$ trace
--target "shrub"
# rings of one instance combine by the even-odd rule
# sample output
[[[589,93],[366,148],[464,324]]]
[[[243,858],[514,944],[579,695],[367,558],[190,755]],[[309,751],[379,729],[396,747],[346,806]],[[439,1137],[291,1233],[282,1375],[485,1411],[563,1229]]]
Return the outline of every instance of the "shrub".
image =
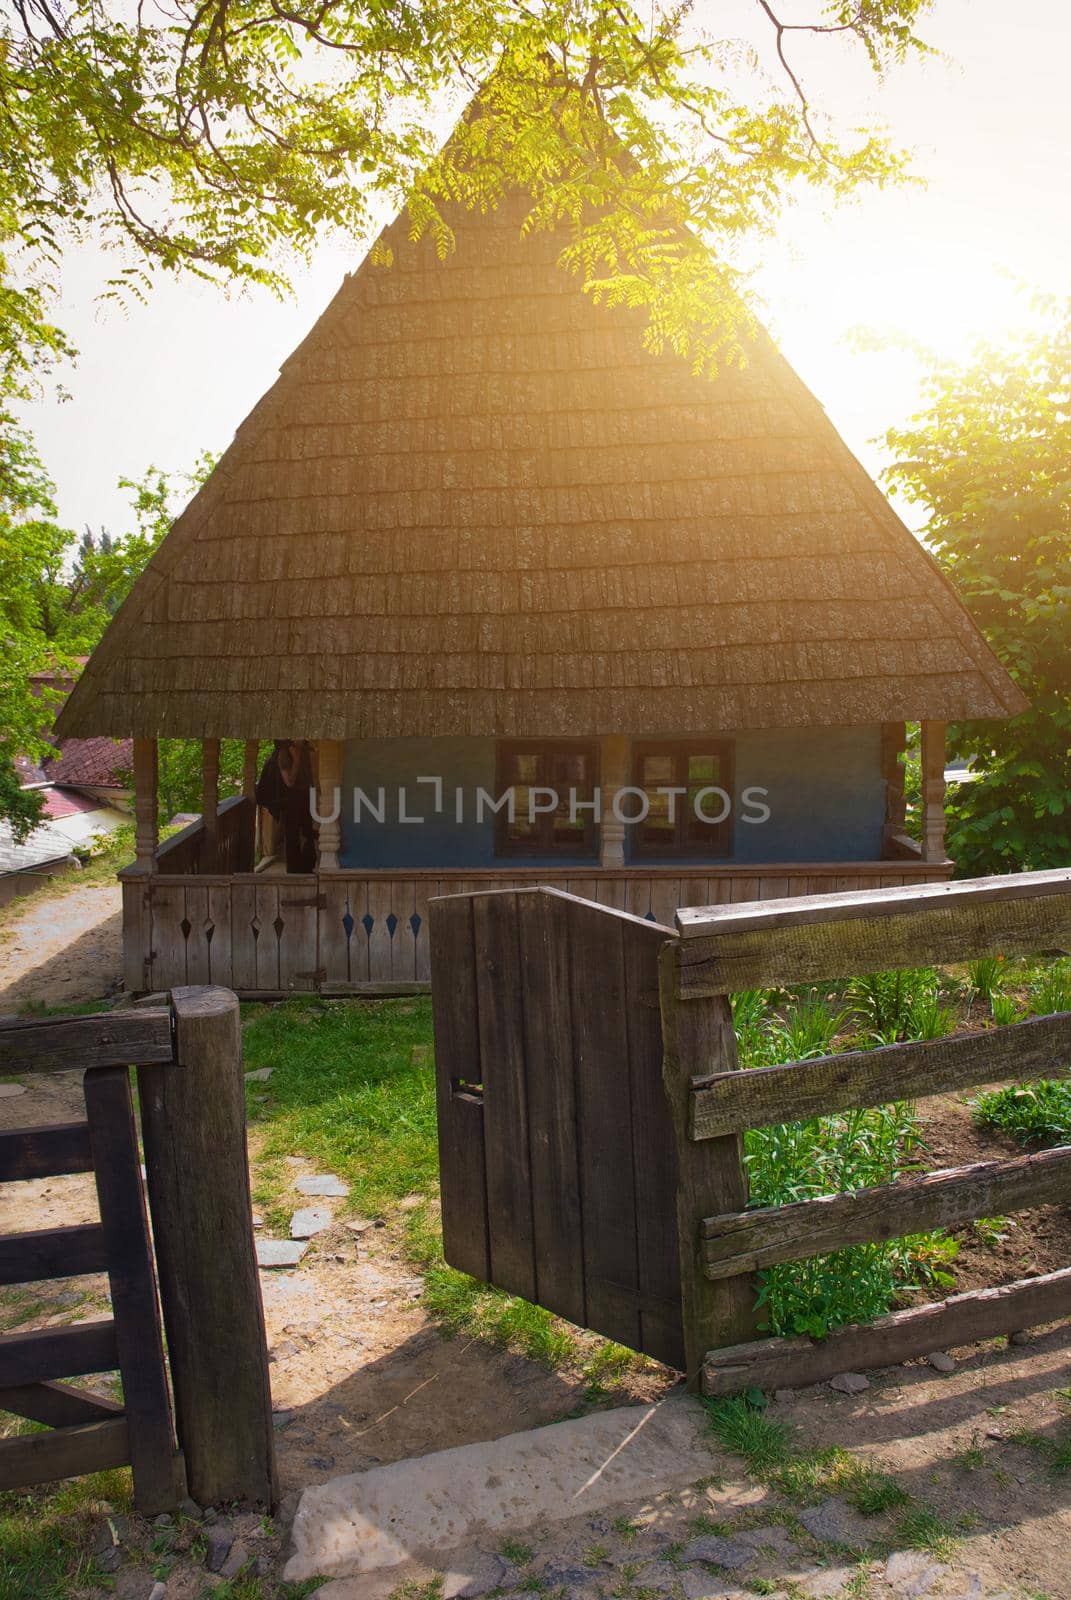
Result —
[[[972,1104],[978,1121],[1017,1137],[1022,1142],[1071,1143],[1071,1080],[1041,1080],[1035,1083],[1014,1085],[980,1095]]]

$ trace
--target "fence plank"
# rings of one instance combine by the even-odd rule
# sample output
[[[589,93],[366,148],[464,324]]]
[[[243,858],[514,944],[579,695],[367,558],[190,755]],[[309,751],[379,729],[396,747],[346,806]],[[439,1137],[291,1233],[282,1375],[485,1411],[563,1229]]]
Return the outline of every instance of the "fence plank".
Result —
[[[433,900],[430,911],[435,980],[432,986],[443,1243],[447,1263],[485,1282],[490,1275],[482,1095],[464,1091],[461,1084],[482,1085],[477,1018],[471,900],[458,896]]]
[[[64,1326],[0,1335],[0,1390],[50,1379],[76,1376],[113,1370],[117,1365],[116,1325],[111,1318]]]
[[[472,901],[480,1057],[483,1088],[487,1197],[492,1281],[532,1301],[535,1297],[536,1285],[521,986],[521,975],[515,892],[478,896]]]
[[[957,1226],[978,1217],[1002,1215],[1071,1199],[1071,1145],[1029,1155],[931,1172],[922,1177],[770,1208],[711,1217],[703,1221],[705,1271],[709,1278],[722,1278],[785,1261],[805,1259],[856,1244],[885,1241],[913,1233]]]
[[[585,1293],[589,1326],[631,1348],[641,1348],[636,1191],[632,1153],[634,1132],[629,1080],[623,930],[628,920],[593,904],[576,901],[567,903],[570,933],[570,991],[581,1170]]]
[[[663,1043],[658,997],[658,962],[666,931],[645,921],[623,923],[628,1071],[632,1110],[632,1162],[636,1196],[637,1256],[640,1291],[640,1349],[669,1365],[683,1371],[685,1359],[681,1314],[680,1265],[677,1232],[677,1195],[678,1167],[674,1126],[670,1119],[662,1069]]]
[[[661,1009],[664,1047],[663,1076],[676,1135],[678,1173],[676,1210],[681,1282],[681,1306],[686,1377],[691,1388],[699,1387],[703,1358],[712,1347],[736,1342],[755,1327],[755,1283],[750,1275],[713,1284],[703,1273],[700,1227],[704,1215],[746,1206],[748,1189],[739,1134],[697,1143],[688,1136],[692,1078],[719,1069],[735,1069],[736,1045],[729,1000],[722,998],[683,1001],[678,997],[680,940],[665,946],[659,959]]]
[[[522,994],[526,1041],[526,1071],[531,1140],[533,1226],[538,1303],[582,1326],[586,1315],[574,1055],[569,981],[571,954],[568,901],[538,891],[518,893],[516,898],[522,969]]]
[[[1022,955],[1046,951],[1071,952],[1071,871],[1061,871],[850,893],[761,904],[753,908],[684,908],[676,920],[683,936],[678,989],[681,996],[726,994],[743,988],[827,980],[864,972],[972,959],[994,954]]]
[[[86,1172],[91,1170],[92,1162],[87,1124],[83,1121],[30,1127],[0,1133],[0,1182],[15,1181]]]
[[[72,1426],[123,1414],[123,1406],[115,1401],[61,1382],[51,1381],[23,1385],[0,1390],[0,1410],[54,1427]]]
[[[21,1074],[40,1071],[74,1070],[92,1067],[110,1067],[172,1061],[171,1019],[166,1009],[136,1008],[127,1011],[52,1020],[0,1019],[0,1073]]]
[[[121,1466],[128,1462],[128,1425],[125,1416],[0,1441],[0,1492]]]
[[[730,1394],[750,1388],[800,1387],[823,1381],[841,1372],[893,1365],[915,1355],[1011,1333],[1065,1317],[1071,1310],[1071,1268],[991,1289],[965,1293],[921,1307],[891,1313],[866,1326],[853,1325],[833,1333],[821,1342],[803,1338],[773,1338],[710,1351],[703,1368],[703,1392],[710,1396]]]
[[[84,1088],[102,1230],[107,1246],[107,1267],[114,1314],[136,1506],[146,1516],[169,1510],[176,1504],[175,1451],[152,1254],[128,1068],[122,1067],[87,1074]]]
[[[36,1282],[53,1278],[65,1278],[104,1271],[108,1265],[104,1231],[99,1224],[86,1224],[60,1228],[0,1235],[0,1285]]]
[[[952,1091],[1007,1079],[1053,1075],[1071,1067],[1071,1013],[1060,1013],[971,1034],[905,1043],[750,1070],[742,1080],[735,1072],[715,1076],[692,1086],[691,1138],[704,1139],[738,1131],[809,1119],[819,1115]]]
[[[238,1501],[266,1507],[275,1501],[274,1452],[265,1334],[251,1218],[238,1002],[228,989],[177,989],[172,992],[179,1071],[145,1067],[138,1075],[149,1192],[179,1434],[192,1497],[204,1504]]]

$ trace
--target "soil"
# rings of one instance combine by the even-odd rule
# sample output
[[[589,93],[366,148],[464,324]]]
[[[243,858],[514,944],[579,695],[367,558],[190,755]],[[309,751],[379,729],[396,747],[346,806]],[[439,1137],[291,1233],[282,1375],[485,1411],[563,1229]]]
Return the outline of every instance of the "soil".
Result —
[[[65,887],[54,894],[39,892],[5,910],[0,932],[0,1014],[18,1011],[32,1005],[56,1006],[107,997],[121,988],[121,892],[117,884]]]
[[[960,1249],[950,1268],[956,1279],[954,1292],[962,1292],[1046,1273],[1071,1265],[1071,1205],[1050,1205],[1010,1218],[985,1219],[951,1231]],[[1001,1132],[978,1125],[965,1101],[983,1091],[976,1090],[968,1097],[940,1096],[921,1101],[918,1108],[926,1146],[924,1163],[928,1169],[951,1168],[1023,1154],[1022,1144]]]

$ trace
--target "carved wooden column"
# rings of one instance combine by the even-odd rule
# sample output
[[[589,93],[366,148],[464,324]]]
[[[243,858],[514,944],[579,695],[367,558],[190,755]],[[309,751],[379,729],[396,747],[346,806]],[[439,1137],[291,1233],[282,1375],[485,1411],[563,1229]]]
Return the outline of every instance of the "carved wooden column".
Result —
[[[134,871],[149,875],[157,870],[155,856],[159,841],[158,826],[158,753],[156,739],[134,738],[132,742],[135,801],[135,854]]]
[[[202,817],[204,829],[204,849],[202,859],[208,870],[215,870],[218,858],[218,787],[220,756],[220,741],[217,737],[202,740]]]
[[[945,793],[944,771],[945,759],[945,723],[923,721],[921,727],[922,852],[926,861],[942,861],[946,860],[944,799]]]
[[[614,815],[613,802],[619,790],[630,784],[630,741],[625,735],[604,735],[601,741],[600,754],[600,782],[602,801],[600,832],[600,866],[618,868],[625,866],[625,824]]]
[[[339,867],[342,769],[342,741],[321,739],[317,744],[317,793],[316,816],[321,819],[318,823],[318,870],[335,870]]]

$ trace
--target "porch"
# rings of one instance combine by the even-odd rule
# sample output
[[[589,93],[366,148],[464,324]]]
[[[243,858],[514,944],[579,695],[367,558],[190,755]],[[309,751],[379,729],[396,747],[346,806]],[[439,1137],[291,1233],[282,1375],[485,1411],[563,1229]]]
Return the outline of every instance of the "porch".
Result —
[[[242,794],[218,801],[218,740],[204,740],[203,815],[160,845],[157,832],[155,742],[135,739],[136,861],[122,872],[124,981],[129,992],[148,992],[188,984],[221,984],[246,997],[271,998],[302,991],[341,996],[383,994],[425,988],[431,981],[427,902],[438,895],[546,884],[671,928],[678,907],[744,902],[944,881],[953,872],[944,847],[943,725],[923,723],[923,844],[906,836],[902,772],[903,724],[883,729],[882,763],[886,789],[886,818],[879,860],[637,864],[624,861],[623,827],[604,826],[599,861],[567,865],[525,865],[515,860],[482,870],[469,867],[357,868],[340,865],[338,819],[319,825],[316,872],[286,874],[265,812],[258,815],[254,797],[257,745],[249,742]],[[341,747],[333,741],[318,741],[315,760],[320,815],[331,816],[330,795],[341,779]]]

